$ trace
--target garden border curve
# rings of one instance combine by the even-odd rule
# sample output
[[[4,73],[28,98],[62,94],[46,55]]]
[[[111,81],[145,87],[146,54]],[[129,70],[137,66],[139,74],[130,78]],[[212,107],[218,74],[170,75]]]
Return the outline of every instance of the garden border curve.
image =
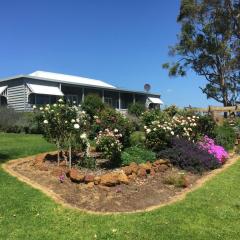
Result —
[[[200,179],[195,183],[193,187],[185,189],[180,193],[172,198],[169,202],[156,205],[148,207],[144,209],[127,212],[104,212],[92,211],[73,206],[65,201],[57,194],[51,191],[47,188],[33,181],[13,170],[13,167],[21,163],[27,162],[32,160],[36,155],[30,156],[13,160],[8,161],[8,162],[1,165],[4,170],[9,174],[15,177],[20,181],[27,184],[36,189],[39,190],[55,201],[58,204],[62,206],[73,210],[77,210],[84,213],[100,215],[108,215],[125,214],[142,213],[152,211],[158,209],[162,207],[167,206],[185,199],[188,193],[192,192],[198,189],[215,176],[222,172],[232,165],[240,159],[240,155],[233,155],[225,164],[222,168],[216,169],[212,171],[208,174]]]

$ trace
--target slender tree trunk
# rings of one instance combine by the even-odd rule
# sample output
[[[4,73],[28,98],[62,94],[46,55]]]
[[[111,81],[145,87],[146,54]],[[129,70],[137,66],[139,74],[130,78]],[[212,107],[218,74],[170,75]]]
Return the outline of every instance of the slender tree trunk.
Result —
[[[58,167],[60,164],[60,149],[59,142],[57,142],[57,155]]]
[[[71,170],[72,160],[72,152],[71,143],[69,146],[69,167]]]

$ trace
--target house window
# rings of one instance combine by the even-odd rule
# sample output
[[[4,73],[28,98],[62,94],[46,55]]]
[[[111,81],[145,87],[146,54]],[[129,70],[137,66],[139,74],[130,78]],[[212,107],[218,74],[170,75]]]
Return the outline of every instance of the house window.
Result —
[[[104,102],[108,105],[112,107],[112,98],[106,97],[104,98]]]
[[[65,97],[66,101],[67,101],[72,104],[78,104],[78,95],[66,95]]]
[[[49,104],[50,103],[50,99],[49,95],[36,95],[36,104],[38,105],[42,105]]]

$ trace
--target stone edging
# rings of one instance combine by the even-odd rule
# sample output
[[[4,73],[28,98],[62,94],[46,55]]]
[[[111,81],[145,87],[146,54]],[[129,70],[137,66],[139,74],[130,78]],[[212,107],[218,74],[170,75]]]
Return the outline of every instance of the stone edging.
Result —
[[[13,167],[21,163],[27,162],[32,160],[36,156],[31,156],[24,158],[17,159],[8,161],[8,162],[1,165],[4,170],[11,175],[15,177],[22,182],[26,183],[32,187],[41,191],[51,198],[57,203],[67,208],[80,211],[80,212],[98,215],[110,215],[123,214],[142,213],[152,211],[162,207],[170,205],[177,202],[185,199],[188,193],[192,192],[196,190],[202,186],[208,181],[218,174],[222,172],[236,162],[237,162],[240,157],[235,155],[230,158],[223,166],[222,168],[216,169],[212,171],[208,174],[196,182],[193,187],[184,189],[178,194],[172,198],[169,202],[156,205],[148,207],[144,209],[127,212],[100,212],[83,209],[74,206],[68,203],[57,194],[53,192],[47,188],[35,182],[13,170]]]

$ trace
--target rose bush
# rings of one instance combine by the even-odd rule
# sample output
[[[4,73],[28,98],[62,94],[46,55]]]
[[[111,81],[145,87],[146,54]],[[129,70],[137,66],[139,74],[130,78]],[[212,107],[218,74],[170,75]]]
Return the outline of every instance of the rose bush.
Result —
[[[80,106],[72,105],[64,103],[63,99],[59,99],[58,102],[52,105],[47,104],[47,105],[38,109],[34,107],[37,117],[43,132],[43,136],[49,141],[57,145],[58,153],[58,165],[60,160],[59,155],[60,150],[68,148],[69,154],[69,165],[71,168],[72,150],[80,148],[87,152],[88,146],[86,138],[81,137],[83,133],[87,134],[86,133],[89,129],[89,125],[88,116],[85,112],[81,110]]]
[[[177,116],[177,115],[173,117],[168,121],[163,121],[163,119],[159,120],[152,121],[148,126],[146,124],[144,127],[146,135],[146,143],[147,147],[153,149],[154,151],[158,151],[163,149],[169,146],[171,138],[174,136],[179,137],[183,137],[189,140],[196,140],[198,135],[197,128],[198,116],[192,115],[194,116]]]
[[[120,140],[122,136],[116,128],[114,131],[110,131],[109,129],[106,129],[102,132],[101,130],[96,138],[96,146],[98,151],[103,152],[104,156],[105,157],[110,160],[113,164],[119,164],[120,159],[121,155],[122,145],[120,141]]]
[[[128,118],[127,118],[122,114],[118,112],[115,109],[107,108],[100,112],[98,116],[94,116],[95,122],[92,127],[93,131],[94,131],[93,136],[96,136],[100,131],[104,131],[105,129],[109,129],[110,131],[114,131],[114,129],[118,129],[118,133],[122,135],[120,139],[119,139],[123,145],[125,147],[129,146],[130,136],[133,130],[133,128],[132,124]]]

